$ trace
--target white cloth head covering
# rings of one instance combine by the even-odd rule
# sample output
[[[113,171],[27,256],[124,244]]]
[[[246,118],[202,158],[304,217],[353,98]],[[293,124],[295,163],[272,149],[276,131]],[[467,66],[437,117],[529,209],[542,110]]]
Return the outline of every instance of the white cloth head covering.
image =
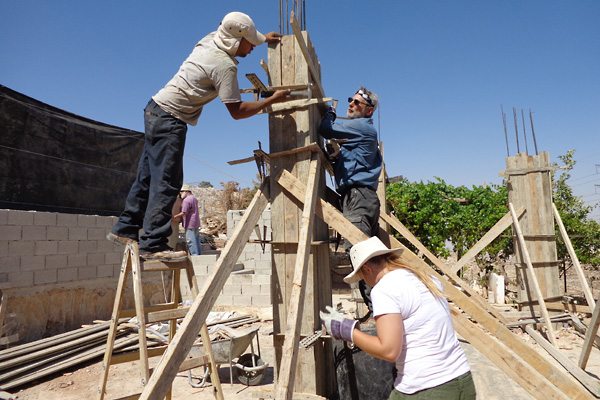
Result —
[[[238,48],[242,38],[244,38],[252,44],[256,46],[265,42],[266,37],[256,30],[254,23],[248,15],[240,12],[231,12],[225,16],[218,29],[214,38],[215,42],[219,48],[227,52],[230,56],[234,56]]]

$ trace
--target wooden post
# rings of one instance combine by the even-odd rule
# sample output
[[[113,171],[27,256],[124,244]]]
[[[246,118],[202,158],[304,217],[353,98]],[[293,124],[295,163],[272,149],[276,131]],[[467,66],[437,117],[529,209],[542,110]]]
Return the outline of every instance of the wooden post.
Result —
[[[280,186],[273,181],[271,185],[271,210],[273,242],[272,247],[272,289],[274,342],[276,361],[276,377],[278,382],[282,362],[283,352],[284,330],[288,324],[288,307],[293,290],[293,282],[302,217],[302,211],[297,202],[285,196]],[[320,81],[320,66],[307,32],[295,29],[294,35],[284,36],[279,44],[269,44],[268,57],[268,67],[271,86],[286,86],[313,83],[313,95],[323,97]],[[308,261],[300,334],[307,335],[313,334],[321,325],[318,312],[331,304],[331,277],[329,265],[328,230],[324,221],[316,219],[311,234],[314,241],[322,241],[323,244],[311,246]],[[273,111],[269,113],[269,123],[270,153],[279,153],[319,142],[318,129],[321,117],[317,104],[302,109]],[[303,392],[328,396],[333,393],[335,381],[331,345],[328,341],[322,346],[314,346],[310,349],[299,353],[294,385]],[[286,169],[303,182],[308,181],[311,151],[304,151],[270,159],[270,174],[274,176]],[[324,198],[325,188],[324,170],[319,168],[319,184],[315,191],[319,197]]]
[[[541,152],[537,156],[532,156],[522,153],[506,158],[507,170],[501,173],[508,177],[509,202],[513,204],[515,208],[526,207],[526,212],[520,221],[525,241],[542,294],[546,298],[560,296],[559,276],[554,223],[552,207],[552,185],[550,175],[551,167],[548,152]],[[516,237],[514,241],[515,252],[518,260],[517,270],[518,302],[531,302],[536,297],[533,291],[532,281],[524,261],[524,255]],[[530,305],[532,312],[534,306]]]

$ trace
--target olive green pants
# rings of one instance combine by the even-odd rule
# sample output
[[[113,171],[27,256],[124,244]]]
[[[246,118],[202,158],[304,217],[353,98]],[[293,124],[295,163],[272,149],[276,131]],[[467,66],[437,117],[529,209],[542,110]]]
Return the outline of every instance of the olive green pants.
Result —
[[[468,372],[448,382],[438,386],[420,391],[412,394],[404,394],[394,389],[392,391],[387,400],[401,400],[405,399],[416,400],[476,400],[476,392],[472,377],[471,372]]]

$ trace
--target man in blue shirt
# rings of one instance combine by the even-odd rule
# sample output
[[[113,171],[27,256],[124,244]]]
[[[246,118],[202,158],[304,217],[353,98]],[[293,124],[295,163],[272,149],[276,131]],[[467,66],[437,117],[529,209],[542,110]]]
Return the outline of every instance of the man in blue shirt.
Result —
[[[379,227],[380,202],[376,192],[379,178],[382,168],[382,158],[378,145],[377,131],[374,126],[372,116],[378,104],[378,96],[364,87],[359,87],[354,96],[348,99],[349,103],[347,113],[349,120],[341,122],[335,122],[336,116],[335,110],[332,106],[323,119],[319,128],[320,135],[327,139],[340,140],[341,149],[338,157],[333,163],[336,189],[341,196],[341,203],[343,216],[368,236],[377,236]],[[369,288],[360,287],[365,302],[371,311],[370,299],[364,294],[369,292]],[[343,246],[348,252],[352,244],[345,241]]]

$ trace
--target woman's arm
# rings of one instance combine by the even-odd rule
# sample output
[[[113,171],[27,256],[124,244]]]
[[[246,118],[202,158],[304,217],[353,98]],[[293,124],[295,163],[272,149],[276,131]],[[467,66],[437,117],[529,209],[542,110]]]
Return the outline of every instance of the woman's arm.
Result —
[[[380,316],[376,317],[376,322],[377,336],[370,335],[359,330],[355,329],[353,333],[353,343],[370,355],[390,362],[395,362],[402,350],[403,342],[403,320],[401,314],[385,314]]]

